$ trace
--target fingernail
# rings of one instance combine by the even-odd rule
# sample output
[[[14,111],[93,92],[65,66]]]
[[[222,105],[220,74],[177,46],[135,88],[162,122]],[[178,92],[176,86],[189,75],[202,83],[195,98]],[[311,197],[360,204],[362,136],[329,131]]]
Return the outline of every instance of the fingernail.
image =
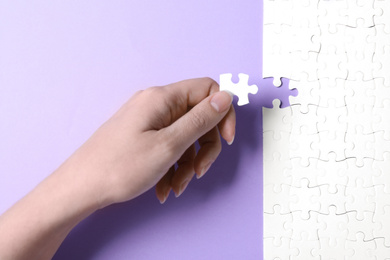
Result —
[[[232,145],[233,141],[234,143],[235,135],[233,135],[233,137],[231,141],[226,143],[229,145]]]
[[[202,178],[209,169],[211,166],[213,162],[209,162],[201,171],[201,172],[198,176],[197,174],[197,179],[198,179]]]
[[[165,203],[169,195],[171,188],[169,188],[164,195],[164,196],[163,200],[160,200],[160,203],[163,204]]]
[[[179,191],[176,195],[175,193],[176,198],[177,198],[184,192],[188,185],[190,181],[188,180],[184,181],[180,186]]]
[[[223,91],[221,91],[214,94],[210,101],[211,106],[215,109],[218,113],[226,111],[230,106],[232,102],[233,98],[231,94],[229,92]]]

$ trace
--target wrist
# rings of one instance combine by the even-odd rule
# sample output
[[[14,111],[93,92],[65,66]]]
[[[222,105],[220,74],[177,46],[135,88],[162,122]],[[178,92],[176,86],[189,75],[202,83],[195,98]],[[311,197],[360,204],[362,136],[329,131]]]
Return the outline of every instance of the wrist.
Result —
[[[93,199],[90,198],[90,192],[88,187],[83,187],[75,176],[76,172],[72,171],[68,163],[66,163],[48,177],[0,217],[0,255],[0,259],[51,259],[60,245],[72,228],[89,215],[96,211],[97,206]]]
[[[91,214],[102,207],[102,201],[99,186],[96,179],[91,177],[91,171],[96,172],[96,169],[92,169],[86,162],[77,156],[73,155],[50,176],[41,184],[47,181],[49,186],[57,187],[58,193],[58,198],[67,209],[70,215],[77,218],[84,218]]]

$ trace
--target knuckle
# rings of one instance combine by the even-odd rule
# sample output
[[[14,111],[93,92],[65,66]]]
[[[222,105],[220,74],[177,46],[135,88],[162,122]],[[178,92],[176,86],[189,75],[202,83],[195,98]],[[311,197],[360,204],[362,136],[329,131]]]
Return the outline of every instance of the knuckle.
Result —
[[[209,77],[204,77],[203,79],[207,84],[208,85],[210,86],[210,93],[211,93],[215,92],[219,90],[219,84],[213,79]]]
[[[203,129],[207,128],[208,125],[207,114],[202,110],[201,110],[194,113],[193,114],[191,119],[193,126],[197,127],[195,128]]]
[[[158,142],[158,149],[159,151],[163,151],[162,153],[164,158],[169,161],[173,162],[173,163],[177,161],[178,157],[178,154],[181,152],[177,149],[180,147],[179,142],[180,142],[178,138],[176,138],[177,134],[176,136],[172,131],[165,131],[170,129],[166,128],[163,135],[160,136],[160,140]]]
[[[156,104],[160,104],[165,100],[166,96],[166,90],[162,87],[152,87],[145,89],[141,94],[143,99],[149,100],[151,103]]]
[[[175,161],[177,156],[178,151],[176,142],[174,141],[176,140],[172,140],[169,142],[165,142],[164,149],[165,153],[164,153],[167,158],[173,161]]]
[[[139,90],[135,92],[133,96],[137,96],[143,93],[145,91],[143,90]]]
[[[154,97],[152,96],[157,96],[161,94],[161,88],[159,87],[150,87],[143,91],[143,94],[149,96]]]
[[[215,82],[212,78],[208,77],[204,77],[203,80],[206,80],[204,81],[211,83],[209,84],[213,84]]]

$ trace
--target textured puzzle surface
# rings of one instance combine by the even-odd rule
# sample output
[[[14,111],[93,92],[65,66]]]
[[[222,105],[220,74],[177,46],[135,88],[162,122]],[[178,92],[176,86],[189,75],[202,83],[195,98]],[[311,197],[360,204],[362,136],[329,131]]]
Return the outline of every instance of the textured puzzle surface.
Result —
[[[238,106],[242,106],[248,104],[249,104],[249,100],[248,95],[251,94],[256,94],[258,91],[258,87],[255,85],[248,85],[249,81],[249,75],[241,73],[238,75],[239,79],[239,83],[233,83],[232,80],[233,75],[229,73],[225,73],[227,74],[221,74],[220,77],[220,90],[223,91],[227,91],[234,95],[238,96],[239,99],[237,104]]]
[[[274,85],[279,86],[281,77],[290,78],[290,89],[296,88],[300,95],[290,98],[291,107],[279,109],[279,101],[275,101],[273,109],[263,108],[264,154],[264,259],[390,259],[390,21],[390,0],[264,0],[264,24],[263,77],[274,77]]]

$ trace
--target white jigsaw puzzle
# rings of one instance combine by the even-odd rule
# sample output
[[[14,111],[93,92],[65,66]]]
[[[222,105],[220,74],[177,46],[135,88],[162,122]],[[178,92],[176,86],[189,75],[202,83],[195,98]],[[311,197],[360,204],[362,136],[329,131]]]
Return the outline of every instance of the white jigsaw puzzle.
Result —
[[[296,88],[299,93],[297,97],[290,97],[290,108],[279,108],[277,101],[272,109],[263,108],[263,129],[264,219],[264,259],[360,259],[390,259],[390,38],[390,0],[264,0],[263,77],[273,77],[275,86],[279,86],[281,77],[290,79],[289,89]]]
[[[220,90],[223,91],[227,91],[234,95],[238,96],[238,101],[237,105],[239,106],[243,106],[244,105],[249,104],[249,100],[248,95],[251,94],[256,94],[258,91],[258,87],[255,85],[248,85],[249,79],[249,75],[241,73],[238,75],[239,79],[239,83],[233,83],[232,80],[233,75],[229,73],[225,73],[227,74],[221,74],[220,77]]]

